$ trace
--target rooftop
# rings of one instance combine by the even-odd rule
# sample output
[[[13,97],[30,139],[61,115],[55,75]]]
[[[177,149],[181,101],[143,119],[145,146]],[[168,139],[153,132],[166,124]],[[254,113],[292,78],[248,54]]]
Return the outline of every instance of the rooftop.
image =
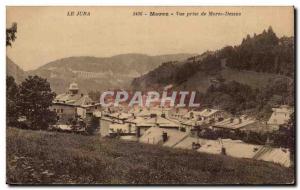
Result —
[[[230,129],[239,129],[244,127],[255,123],[258,122],[257,120],[249,118],[241,117],[239,118],[228,118],[222,121],[215,123],[214,126],[216,127]]]
[[[167,127],[180,127],[180,124],[174,121],[172,121],[168,119],[158,116],[156,117],[150,118],[143,121],[137,124],[139,126],[146,126],[153,127],[151,126]]]
[[[79,106],[84,106],[91,105],[93,102],[91,98],[87,95],[76,94],[64,93],[57,96],[56,97],[53,102],[54,103],[61,103],[70,105]]]

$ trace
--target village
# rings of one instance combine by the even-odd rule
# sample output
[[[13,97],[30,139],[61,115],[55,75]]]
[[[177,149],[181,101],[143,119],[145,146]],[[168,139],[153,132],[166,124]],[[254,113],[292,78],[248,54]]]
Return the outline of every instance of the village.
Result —
[[[97,119],[98,126],[93,133],[103,138],[118,138],[118,139],[174,148],[187,149],[210,154],[217,154],[240,158],[245,158],[259,160],[276,163],[289,168],[292,164],[290,149],[283,147],[274,147],[268,135],[263,135],[278,130],[288,122],[294,110],[290,107],[285,105],[280,105],[272,109],[273,112],[268,121],[260,121],[250,116],[244,115],[233,115],[223,110],[215,108],[205,108],[198,110],[182,107],[181,108],[166,106],[162,107],[156,104],[149,107],[130,106],[126,103],[121,104],[117,107],[102,107],[100,103],[94,101],[87,95],[80,93],[80,89],[77,83],[71,83],[67,92],[56,96],[51,107],[52,111],[56,112],[57,116],[57,124],[53,126],[54,130],[70,132],[85,132],[91,118]],[[248,140],[251,134],[260,134],[264,137],[261,142],[257,143]]]
[[[31,185],[117,185],[191,186],[230,185],[297,185],[296,158],[297,153],[296,66],[295,47],[296,43],[295,24],[296,6],[203,6],[199,5],[145,6],[90,6],[19,6],[11,4],[5,7],[6,49],[3,56],[6,78],[3,92],[6,97],[3,109],[5,126],[3,134],[5,153],[5,183],[10,186]]]

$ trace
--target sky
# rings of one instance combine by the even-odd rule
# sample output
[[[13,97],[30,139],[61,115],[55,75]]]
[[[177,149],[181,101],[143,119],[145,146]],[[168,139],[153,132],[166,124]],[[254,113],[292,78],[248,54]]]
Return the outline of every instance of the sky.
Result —
[[[261,32],[271,26],[278,37],[294,35],[294,16],[293,7],[72,7],[68,6],[62,7],[46,6],[44,7],[7,7],[6,14],[7,27],[10,27],[13,22],[17,22],[18,26],[17,38],[11,47],[7,47],[7,55],[24,70],[30,70],[35,69],[51,61],[67,57],[76,56],[86,56],[107,57],[120,54],[133,53],[139,53],[151,55],[156,55],[180,53],[195,53],[200,54],[208,50],[214,50],[219,49],[227,45],[234,45],[239,44],[244,37],[248,34],[252,36]],[[201,13],[210,11],[217,12],[236,12],[242,14],[238,16],[193,16],[187,17],[186,13],[191,12]],[[72,11],[85,11],[90,13],[90,16],[66,16]],[[149,16],[150,11],[174,13],[174,16]],[[139,16],[133,16],[133,12],[143,11],[149,15]],[[185,13],[185,16],[177,16],[176,12]]]

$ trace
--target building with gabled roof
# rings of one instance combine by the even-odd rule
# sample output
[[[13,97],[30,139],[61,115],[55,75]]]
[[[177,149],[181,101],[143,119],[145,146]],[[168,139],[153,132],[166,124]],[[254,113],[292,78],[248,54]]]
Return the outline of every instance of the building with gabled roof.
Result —
[[[144,132],[148,129],[152,127],[166,128],[170,129],[174,129],[178,130],[180,127],[181,126],[179,122],[174,121],[160,116],[154,115],[149,118],[142,121],[136,124],[137,130],[137,136],[139,137],[144,134]]]
[[[294,112],[293,108],[290,107],[285,105],[283,105],[278,108],[272,108],[273,112],[267,123],[268,125],[273,127],[277,129],[280,127],[278,126],[288,123],[289,119],[290,119],[290,115]]]
[[[133,115],[146,118],[150,118],[153,115],[161,116],[164,113],[162,109],[160,108],[150,108],[152,109],[148,108],[150,109],[143,109],[138,112],[137,112]]]
[[[74,83],[71,83],[67,92],[57,95],[53,101],[50,109],[55,112],[56,112],[58,121],[58,123],[63,124],[64,124],[68,123],[70,119],[75,119],[73,118],[78,117],[84,119],[85,119],[87,113],[92,113],[92,112],[100,109],[100,104],[95,103],[88,95],[81,94],[79,93],[79,89],[77,83],[72,82]]]
[[[208,120],[206,121],[212,120],[216,120],[216,121],[222,118],[222,119],[226,118],[230,116],[230,114],[222,110],[206,108],[200,111],[193,111],[195,110],[190,111],[182,117],[185,119],[189,119],[204,120]]]
[[[166,129],[166,128],[151,127],[139,138],[139,142],[143,143],[160,145],[175,148],[195,150],[195,151],[204,153],[213,154],[222,154],[228,156],[239,158],[245,158],[259,160],[276,163],[286,167],[290,167],[292,163],[290,157],[290,153],[289,149],[283,148],[276,148],[268,146],[262,145],[258,145],[246,143],[240,140],[223,139],[213,140],[192,137],[185,133],[177,130]],[[195,149],[193,148],[196,143],[200,145]]]
[[[129,124],[110,124],[109,127],[109,133],[113,133],[122,135],[124,134],[128,135],[130,134],[134,134],[135,132]]]
[[[217,129],[222,129],[235,131],[233,130],[245,130],[249,129],[253,126],[259,125],[260,124],[259,121],[254,119],[243,116],[241,117],[233,118],[233,117],[225,119],[221,121],[215,123],[210,127]]]
[[[130,118],[133,118],[133,115],[128,113],[120,112],[114,112],[116,113],[109,114],[108,117],[113,118],[113,119],[122,121],[124,124],[125,120],[126,120]]]
[[[180,132],[180,131],[164,128],[155,127],[151,127],[139,138],[139,142],[150,144],[159,144],[163,146],[173,147],[179,142],[183,139],[188,136],[188,134]]]

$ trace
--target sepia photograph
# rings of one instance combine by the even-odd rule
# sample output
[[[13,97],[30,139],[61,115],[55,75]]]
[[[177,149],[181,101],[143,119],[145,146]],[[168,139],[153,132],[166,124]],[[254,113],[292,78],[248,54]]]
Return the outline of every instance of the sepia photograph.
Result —
[[[16,185],[220,185],[296,185],[296,124],[295,114],[296,110],[295,19],[295,8],[291,6],[6,6],[6,183],[11,186]]]

